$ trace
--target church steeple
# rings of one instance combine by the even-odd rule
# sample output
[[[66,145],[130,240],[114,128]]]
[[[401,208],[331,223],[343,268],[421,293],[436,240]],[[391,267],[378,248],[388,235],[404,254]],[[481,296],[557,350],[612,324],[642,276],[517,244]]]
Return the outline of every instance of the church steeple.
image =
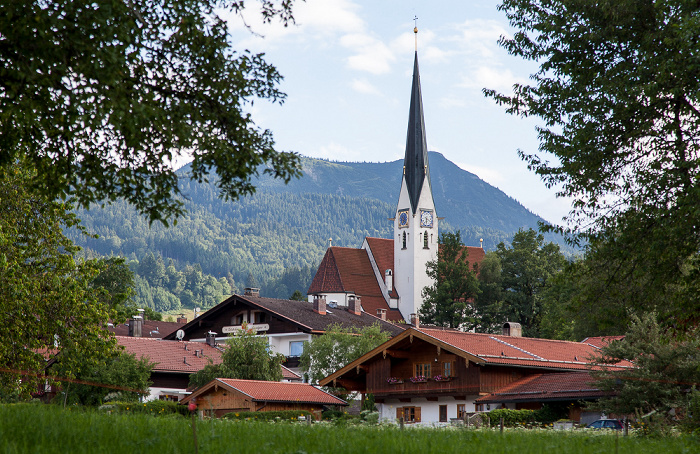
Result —
[[[412,87],[409,114],[406,148],[404,162],[404,174],[407,186],[412,213],[416,214],[417,206],[426,177],[430,183],[428,167],[428,153],[424,121],[417,52],[416,51],[414,62]]]

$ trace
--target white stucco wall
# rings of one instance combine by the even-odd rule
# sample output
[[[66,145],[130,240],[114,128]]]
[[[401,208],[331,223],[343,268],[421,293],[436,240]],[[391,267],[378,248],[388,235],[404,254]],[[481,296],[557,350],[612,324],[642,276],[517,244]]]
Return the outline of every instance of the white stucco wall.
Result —
[[[456,400],[451,397],[444,397],[438,398],[438,401],[429,401],[425,398],[412,398],[410,402],[401,402],[397,399],[387,399],[384,403],[376,404],[380,414],[380,419],[385,422],[396,422],[396,409],[399,407],[413,406],[421,408],[421,422],[415,424],[428,425],[449,425],[451,419],[457,418],[457,404],[464,404],[466,412],[471,413],[475,411],[474,401],[480,396],[475,395],[469,396],[464,400]],[[447,406],[447,422],[439,422],[439,408],[442,404]]]

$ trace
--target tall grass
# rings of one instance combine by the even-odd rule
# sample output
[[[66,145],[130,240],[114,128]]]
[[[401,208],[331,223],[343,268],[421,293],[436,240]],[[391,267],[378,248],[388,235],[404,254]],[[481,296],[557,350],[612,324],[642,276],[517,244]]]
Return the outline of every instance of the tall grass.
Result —
[[[524,454],[535,453],[626,453],[633,454],[698,452],[698,438],[689,436],[655,440],[595,433],[581,433],[509,431],[501,434],[497,431],[456,429],[424,429],[412,428],[403,430],[393,427],[337,427],[321,425],[308,426],[304,423],[283,424],[214,420],[210,421],[197,421],[197,435],[200,453],[212,454],[225,453],[262,453],[266,454],[287,453],[376,453],[380,454],[413,453],[427,454],[502,453]],[[107,414],[100,412],[40,405],[13,404],[0,406],[0,453],[100,453],[151,453],[158,454],[193,453],[194,449],[190,419],[179,416],[157,417],[145,414]]]

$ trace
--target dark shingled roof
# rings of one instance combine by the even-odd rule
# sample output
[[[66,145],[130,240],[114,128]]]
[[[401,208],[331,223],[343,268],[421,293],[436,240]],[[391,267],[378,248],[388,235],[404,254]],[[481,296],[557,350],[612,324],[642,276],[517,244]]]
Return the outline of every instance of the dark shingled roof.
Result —
[[[417,207],[424,180],[427,178],[430,183],[430,178],[428,170],[428,151],[425,130],[417,52],[416,52],[414,61],[413,76],[408,126],[406,146],[404,162],[404,177],[406,181],[412,212],[416,213]]]
[[[170,334],[175,332],[182,327],[184,323],[149,320],[144,320],[142,330],[143,337],[158,338],[162,338]],[[127,323],[108,326],[108,330],[118,336],[129,336],[129,321],[125,322]]]
[[[363,311],[359,316],[353,314],[344,308],[327,308],[325,316],[313,311],[313,303],[302,301],[285,300],[259,297],[234,295],[238,298],[258,306],[307,328],[310,332],[324,332],[336,323],[344,327],[353,327],[364,328],[379,322],[382,329],[394,335],[403,331],[407,325],[398,325],[388,322],[382,321],[376,316]],[[364,296],[362,302],[364,305]]]
[[[287,321],[297,326],[300,332],[320,334],[335,324],[345,327],[356,327],[361,328],[370,326],[376,323],[380,324],[382,330],[389,332],[392,336],[403,331],[407,325],[399,325],[384,321],[369,313],[363,312],[359,315],[355,315],[344,308],[327,308],[326,314],[322,315],[313,311],[313,303],[306,301],[285,300],[245,295],[233,295],[190,322],[182,328],[186,333],[199,328],[200,323],[207,320],[216,320],[227,312],[228,308],[238,302],[264,310],[279,319]],[[167,338],[174,339],[175,334],[171,333]]]

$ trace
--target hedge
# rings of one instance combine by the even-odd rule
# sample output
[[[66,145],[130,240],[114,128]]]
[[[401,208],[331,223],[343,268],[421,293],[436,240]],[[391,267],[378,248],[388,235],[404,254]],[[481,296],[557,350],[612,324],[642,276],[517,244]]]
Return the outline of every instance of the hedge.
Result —
[[[179,404],[175,402],[169,401],[154,400],[143,403],[135,402],[110,402],[99,407],[100,410],[119,413],[140,413],[149,414],[157,416],[174,415],[172,414],[188,415],[189,413],[187,406]]]

